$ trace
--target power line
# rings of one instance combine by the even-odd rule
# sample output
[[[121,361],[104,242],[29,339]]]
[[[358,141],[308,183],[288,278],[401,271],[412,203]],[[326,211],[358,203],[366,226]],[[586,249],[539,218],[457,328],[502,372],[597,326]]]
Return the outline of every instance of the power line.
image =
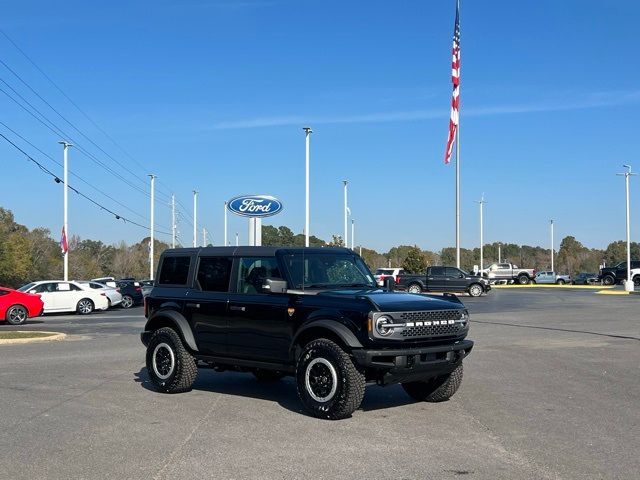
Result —
[[[12,40],[4,30],[0,29],[0,33],[23,55],[34,68],[39,71],[48,82],[82,114],[89,122],[135,163],[143,170],[147,171],[148,169],[137,160],[112,137],[103,129],[76,103],[71,99],[43,69],[39,67],[33,59]],[[170,195],[170,192],[166,192],[165,195]]]
[[[122,220],[126,223],[129,223],[144,229],[148,231],[148,226],[142,225],[123,216],[106,207],[87,195],[68,184],[67,187],[99,208],[111,214],[118,220]],[[64,181],[60,179],[57,175],[52,172],[39,162],[32,157],[2,133],[0,133],[0,137],[2,138],[25,156],[30,161],[36,164],[40,170],[49,175],[58,183],[64,184]],[[159,230],[153,230],[156,233],[169,236],[171,233]]]

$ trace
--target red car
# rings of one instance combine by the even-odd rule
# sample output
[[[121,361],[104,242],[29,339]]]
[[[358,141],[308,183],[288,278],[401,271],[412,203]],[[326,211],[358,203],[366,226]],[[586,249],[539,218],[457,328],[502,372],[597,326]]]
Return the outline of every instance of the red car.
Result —
[[[44,305],[39,295],[20,292],[12,289],[0,287],[0,322],[3,319],[11,325],[19,325],[25,323],[28,318],[35,317],[41,315],[44,307]]]

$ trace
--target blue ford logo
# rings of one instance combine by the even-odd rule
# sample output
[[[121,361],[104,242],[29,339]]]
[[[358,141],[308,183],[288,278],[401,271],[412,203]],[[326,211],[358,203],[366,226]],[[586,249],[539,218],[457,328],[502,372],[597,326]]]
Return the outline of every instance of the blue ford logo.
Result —
[[[274,215],[280,212],[283,207],[281,202],[274,197],[265,195],[245,195],[236,197],[230,200],[227,205],[229,210],[237,215],[249,217],[266,217]]]

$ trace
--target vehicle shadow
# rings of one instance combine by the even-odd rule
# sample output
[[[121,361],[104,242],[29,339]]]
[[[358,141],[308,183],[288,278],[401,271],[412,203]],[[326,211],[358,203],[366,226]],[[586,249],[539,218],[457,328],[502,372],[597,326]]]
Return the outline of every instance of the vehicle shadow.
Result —
[[[12,325],[7,322],[2,321],[0,322],[0,326],[13,327],[20,327],[39,324],[46,323],[42,320],[34,320],[33,318],[29,318],[31,319],[28,319],[23,323],[19,325]]]
[[[193,386],[193,390],[203,391],[229,395],[234,395],[276,402],[282,407],[293,412],[307,415],[298,397],[295,381],[291,376],[275,382],[261,382],[256,380],[252,374],[239,372],[217,372],[206,369],[199,369],[197,378]],[[371,385],[366,390],[360,410],[365,411],[372,411],[393,408],[415,403],[398,384],[384,388]],[[135,375],[134,381],[149,391],[157,392],[149,378],[146,367],[142,367]]]

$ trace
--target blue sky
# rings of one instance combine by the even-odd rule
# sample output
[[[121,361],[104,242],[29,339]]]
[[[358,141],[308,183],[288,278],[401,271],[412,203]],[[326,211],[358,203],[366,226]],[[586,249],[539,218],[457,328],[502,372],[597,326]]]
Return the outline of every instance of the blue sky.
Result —
[[[87,150],[128,180],[126,184],[73,148],[70,152],[70,170],[127,206],[127,210],[71,176],[69,183],[113,210],[142,224],[148,224],[149,199],[138,189],[147,190],[147,173],[159,176],[156,218],[161,230],[171,223],[165,195],[173,191],[190,216],[193,188],[200,190],[198,220],[212,233],[214,244],[222,241],[223,201],[243,193],[269,193],[283,200],[284,212],[266,223],[286,224],[299,233],[304,225],[304,125],[311,125],[311,233],[323,238],[342,233],[342,179],[350,181],[350,206],[357,226],[356,243],[383,251],[397,244],[415,244],[434,251],[454,244],[454,167],[442,165],[451,94],[450,55],[455,1],[350,1],[208,0],[160,2],[5,2],[1,28],[115,141],[128,152],[128,156],[69,103],[4,37],[0,36],[0,58],[36,91],[105,152],[109,157],[73,129],[0,64],[0,77]],[[624,237],[624,191],[621,164],[630,162],[639,172],[640,68],[634,57],[640,43],[635,33],[640,5],[632,1],[594,1],[476,2],[461,0],[462,81],[461,86],[462,247],[478,245],[478,198],[485,193],[485,241],[548,245],[548,219],[555,219],[557,240],[572,234],[589,247],[602,247]],[[3,186],[0,205],[12,209],[20,223],[51,228],[56,239],[62,223],[62,188],[0,139]],[[107,242],[138,241],[147,231],[122,223],[71,193],[70,233]],[[57,160],[62,159],[59,136],[46,129],[0,92],[0,120]],[[632,179],[632,237],[639,240],[640,178]],[[0,131],[60,176],[61,168],[0,125]],[[230,216],[230,231],[246,242],[246,220]],[[184,214],[179,227],[183,243],[191,244],[192,226]],[[15,96],[3,82],[0,87]]]

